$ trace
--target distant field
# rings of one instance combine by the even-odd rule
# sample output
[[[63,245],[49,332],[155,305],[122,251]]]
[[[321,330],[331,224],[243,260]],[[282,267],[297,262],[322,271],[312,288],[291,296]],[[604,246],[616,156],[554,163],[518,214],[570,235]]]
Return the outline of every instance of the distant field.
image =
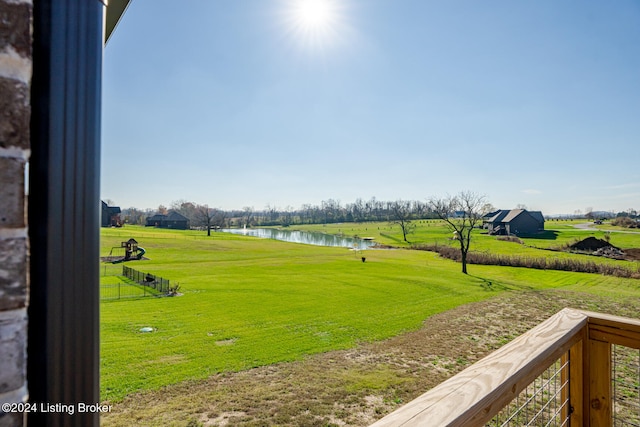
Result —
[[[622,248],[640,247],[640,233],[626,233],[634,230],[611,226],[607,224],[597,226],[593,224],[593,229],[586,230],[575,228],[576,224],[584,224],[587,220],[550,220],[545,223],[545,232],[534,238],[524,238],[525,243],[529,245],[542,248],[557,247],[590,236],[602,238],[609,232],[612,244]],[[408,244],[403,241],[400,227],[386,222],[374,222],[372,223],[347,223],[325,224],[295,225],[289,228],[294,229],[325,232],[332,234],[343,234],[347,236],[374,237],[379,243],[407,246]],[[421,220],[413,222],[417,225],[415,232],[409,235],[408,239],[410,243],[429,243],[439,241],[448,241],[451,235],[444,222],[440,220]],[[486,245],[486,241],[496,242],[496,236],[488,236],[485,230],[477,229],[474,235],[477,239],[473,244]]]
[[[546,221],[545,232],[536,237],[522,238],[524,245],[511,242],[501,241],[495,236],[488,235],[485,230],[475,230],[472,239],[471,251],[488,252],[499,254],[533,257],[545,257],[564,258],[593,261],[624,266],[633,269],[638,268],[639,263],[613,260],[563,252],[540,250],[559,248],[576,242],[591,236],[602,239],[608,234],[611,244],[622,249],[635,248],[640,248],[640,234],[625,233],[614,230],[609,231],[600,229],[586,230],[579,229],[573,226],[585,222],[585,220],[576,221],[560,220],[558,221]],[[442,220],[421,220],[415,222],[417,226],[415,232],[408,236],[409,243],[404,242],[399,226],[386,222],[354,224],[350,223],[332,224],[297,225],[289,228],[298,230],[318,231],[334,234],[343,234],[347,236],[373,237],[378,243],[401,247],[408,247],[412,244],[426,244],[455,245],[450,232]]]
[[[379,340],[417,329],[428,316],[468,303],[483,300],[501,293],[520,290],[557,288],[585,291],[618,299],[640,295],[638,281],[575,273],[470,265],[470,276],[461,275],[458,264],[440,258],[433,253],[407,250],[372,250],[366,252],[367,261],[362,263],[359,255],[346,249],[318,247],[216,233],[209,238],[202,232],[157,230],[130,226],[122,229],[102,229],[101,255],[108,255],[111,248],[132,237],[147,251],[148,261],[127,262],[130,267],[162,276],[180,284],[182,296],[170,298],[152,298],[102,302],[101,307],[101,399],[116,401],[135,391],[151,390],[190,379],[202,379],[219,372],[236,371],[283,361],[297,360],[311,354],[353,347],[359,343]],[[318,227],[325,230],[341,230],[344,234],[376,237],[385,234],[389,244],[400,232],[389,228],[387,224],[368,224],[352,233],[349,226]],[[438,222],[425,223],[415,235],[445,240],[449,233]],[[500,241],[496,248],[522,246]],[[140,333],[139,328],[154,327],[153,333]],[[114,280],[107,276],[105,282]]]

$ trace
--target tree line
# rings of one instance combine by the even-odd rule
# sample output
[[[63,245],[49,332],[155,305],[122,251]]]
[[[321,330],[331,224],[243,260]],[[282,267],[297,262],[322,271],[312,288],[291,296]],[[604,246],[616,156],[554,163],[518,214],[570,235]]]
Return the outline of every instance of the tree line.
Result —
[[[147,217],[157,214],[166,214],[170,211],[175,211],[188,218],[193,227],[226,227],[287,226],[301,224],[326,224],[348,222],[368,222],[379,221],[398,222],[402,223],[413,220],[439,218],[436,212],[430,209],[428,201],[405,200],[383,201],[373,197],[369,200],[357,199],[351,203],[344,204],[334,199],[323,200],[319,205],[305,204],[298,208],[288,206],[281,208],[271,204],[262,209],[256,209],[248,206],[241,209],[225,210],[207,205],[184,200],[173,201],[169,206],[161,205],[156,209],[149,209],[143,210],[133,207],[123,209],[121,215],[125,223],[144,225]]]

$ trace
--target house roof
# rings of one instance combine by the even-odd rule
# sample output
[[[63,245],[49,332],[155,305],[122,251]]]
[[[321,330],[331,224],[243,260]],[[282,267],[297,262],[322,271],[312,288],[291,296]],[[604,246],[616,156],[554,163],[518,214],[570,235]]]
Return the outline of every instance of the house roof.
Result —
[[[498,213],[500,212],[500,210],[496,210],[496,211],[487,212],[487,213],[483,215],[483,218],[485,218],[485,220],[489,220]]]
[[[527,212],[523,209],[514,209],[509,211],[508,211],[507,215],[502,219],[502,222],[507,223],[511,221],[517,217],[524,212]]]
[[[107,202],[101,201],[102,209],[107,209],[108,213],[112,215],[121,213],[121,208],[118,206],[108,206]]]
[[[128,7],[131,0],[109,0],[106,4],[105,35],[105,44],[109,39],[112,33],[115,29],[122,16]]]
[[[511,211],[508,210],[499,210],[494,213],[495,214],[486,221],[493,223],[499,222],[502,222],[503,218]]]
[[[528,211],[531,216],[535,219],[542,223],[546,222],[545,221],[544,217],[541,211]]]
[[[165,219],[168,216],[160,214],[156,214],[152,216],[147,218],[147,221],[161,221]]]
[[[188,221],[188,218],[175,211],[170,211],[166,219],[168,220],[175,221]]]
[[[532,217],[539,222],[544,223],[544,219],[543,214],[539,211],[528,211],[524,209],[514,209],[510,210],[499,210],[492,216],[485,221],[496,224],[497,223],[509,223],[520,215],[524,212],[528,213]]]

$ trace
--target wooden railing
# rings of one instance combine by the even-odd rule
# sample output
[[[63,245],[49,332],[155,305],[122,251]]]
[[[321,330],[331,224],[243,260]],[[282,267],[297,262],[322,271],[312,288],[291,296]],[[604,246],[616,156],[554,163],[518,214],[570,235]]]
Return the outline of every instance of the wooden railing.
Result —
[[[612,426],[612,344],[640,350],[640,320],[575,310],[566,308],[488,356],[375,423],[371,427],[406,426],[465,426],[504,425],[556,425],[602,427]],[[522,414],[518,415],[518,422],[500,424],[494,417],[523,395],[530,384],[554,365],[561,366],[558,397],[558,410],[553,421],[522,420]],[[640,367],[631,382],[637,385],[640,380]],[[640,418],[640,403],[631,409]],[[636,418],[628,425],[636,425]]]

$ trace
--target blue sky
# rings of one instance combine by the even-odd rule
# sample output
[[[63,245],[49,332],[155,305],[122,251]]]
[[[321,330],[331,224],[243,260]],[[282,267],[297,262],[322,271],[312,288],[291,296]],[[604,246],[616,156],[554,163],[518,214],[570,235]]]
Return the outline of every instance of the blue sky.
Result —
[[[498,208],[513,208],[520,203],[547,214],[570,213],[590,207],[596,210],[640,209],[640,4],[637,0],[597,1],[534,1],[326,0],[326,17],[315,26],[299,17],[296,4],[309,0],[133,0],[105,49],[103,83],[102,160],[102,196],[123,207],[153,208],[182,199],[225,209],[272,206],[297,208],[305,203],[316,204],[330,198],[346,204],[360,198],[423,200],[467,190],[483,194]]]

